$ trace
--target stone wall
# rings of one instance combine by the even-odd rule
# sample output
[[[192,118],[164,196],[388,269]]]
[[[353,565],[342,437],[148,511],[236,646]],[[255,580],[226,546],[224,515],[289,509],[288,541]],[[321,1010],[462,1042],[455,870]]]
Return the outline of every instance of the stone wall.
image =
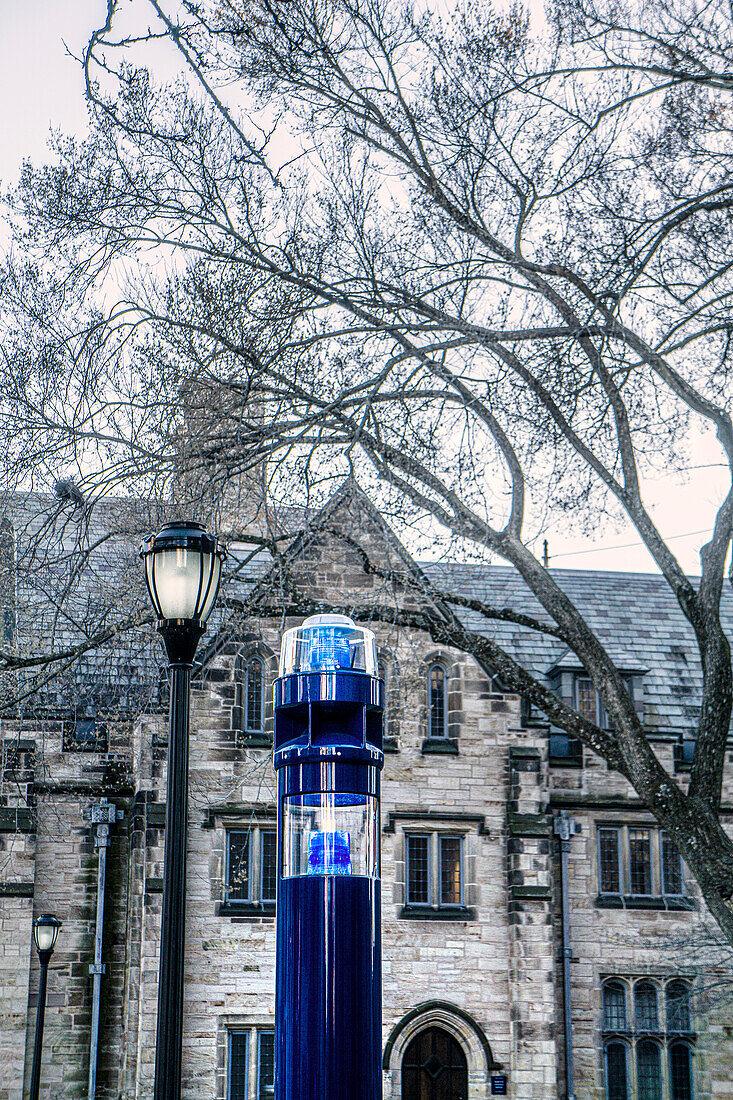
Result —
[[[563,810],[577,821],[569,853],[571,977],[576,1100],[604,1100],[601,984],[610,975],[631,983],[645,974],[660,983],[682,974],[695,990],[695,1100],[733,1100],[730,957],[709,941],[709,923],[693,883],[686,908],[599,905],[597,826],[604,823],[655,827],[624,779],[586,752],[583,768],[550,767],[546,726],[523,721],[517,697],[499,693],[468,657],[442,649],[418,632],[374,623],[390,687],[383,806],[384,1100],[401,1100],[401,1060],[412,1039],[426,1026],[441,1026],[460,1042],[468,1060],[470,1100],[489,1097],[491,1074],[505,1074],[514,1100],[561,1100],[565,1095],[558,858],[552,818]],[[0,815],[0,978],[0,1100],[21,1100],[29,1082],[38,977],[37,961],[30,947],[32,914],[53,910],[65,921],[50,972],[42,1099],[81,1100],[86,1096],[97,853],[83,810],[105,794],[126,813],[113,829],[108,865],[98,1097],[108,1100],[147,1100],[152,1091],[163,865],[167,739],[166,716],[151,714],[130,725],[111,726],[108,753],[65,753],[60,722],[4,731]],[[228,1031],[274,1027],[274,917],[264,909],[225,906],[226,830],[274,826],[275,782],[268,739],[273,721],[268,707],[264,737],[243,733],[236,680],[243,655],[261,655],[270,692],[284,622],[250,620],[240,632],[220,636],[208,656],[205,678],[193,685],[191,722],[184,1082],[185,1100],[226,1100]],[[409,561],[359,495],[345,496],[324,520],[322,534],[299,540],[290,566],[305,595],[355,609],[396,599],[393,583],[365,569],[363,556],[338,534],[355,525],[373,560],[389,571],[410,569]],[[406,912],[405,834],[412,830],[435,837],[442,832],[463,836],[464,908],[449,915]],[[436,746],[429,737],[427,671],[438,660],[448,675],[448,738]],[[673,741],[661,737],[654,743],[667,766],[672,766]],[[733,767],[726,776],[726,806],[733,800]]]

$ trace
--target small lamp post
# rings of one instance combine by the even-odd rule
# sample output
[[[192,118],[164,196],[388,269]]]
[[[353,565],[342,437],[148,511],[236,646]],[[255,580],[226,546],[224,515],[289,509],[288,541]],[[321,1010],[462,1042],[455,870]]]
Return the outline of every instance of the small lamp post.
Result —
[[[53,952],[62,922],[53,914],[43,914],[36,919],[33,926],[33,937],[41,968],[40,973],[33,1061],[29,1094],[30,1100],[38,1100],[40,1083],[40,1072],[45,1014],[48,965]]]
[[[274,763],[278,779],[278,880],[277,891],[275,1100],[381,1100],[381,969],[379,800],[382,753],[383,682],[379,679],[374,633],[339,615],[319,615],[284,633],[275,695],[275,734]]]
[[[171,672],[170,717],[162,912],[154,1092],[154,1100],[179,1100],[181,1093],[181,1074],[185,921],[187,798],[190,695],[190,676],[196,649],[218,594],[224,549],[198,522],[175,522],[167,524],[143,544],[141,551],[149,593],[158,618],[158,629],[163,638]]]

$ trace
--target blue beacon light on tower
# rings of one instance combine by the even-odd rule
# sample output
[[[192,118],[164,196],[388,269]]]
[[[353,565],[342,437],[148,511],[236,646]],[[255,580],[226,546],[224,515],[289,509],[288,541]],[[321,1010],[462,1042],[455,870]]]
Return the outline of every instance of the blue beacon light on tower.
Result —
[[[278,678],[275,684],[275,738],[274,761],[278,782],[278,871],[277,910],[275,1100],[381,1100],[381,974],[379,801],[382,754],[383,685],[379,678],[374,634],[341,615],[319,615],[284,633]]]

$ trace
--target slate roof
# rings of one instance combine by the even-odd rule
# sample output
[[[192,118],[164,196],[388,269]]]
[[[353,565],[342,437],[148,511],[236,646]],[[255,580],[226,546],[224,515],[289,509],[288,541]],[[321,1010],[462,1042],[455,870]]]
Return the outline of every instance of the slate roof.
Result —
[[[14,521],[19,573],[19,640],[32,650],[45,635],[58,647],[78,641],[83,627],[103,625],[135,606],[148,608],[137,551],[141,535],[154,529],[165,518],[156,507],[142,501],[112,501],[94,510],[91,527],[79,533],[81,518],[60,507],[54,498],[9,493],[0,506]],[[553,569],[552,574],[605,644],[620,671],[643,671],[645,723],[651,732],[675,735],[691,731],[697,719],[702,677],[693,633],[663,578],[653,574]],[[67,707],[70,693],[81,701],[91,693],[110,705],[149,706],[157,697],[159,671],[164,662],[160,645],[148,629],[133,631],[88,655],[62,680],[48,684],[43,701],[46,707]],[[474,564],[422,562],[415,565],[439,588],[546,619],[546,615],[514,568]],[[554,665],[580,669],[578,659],[559,641],[511,624],[490,621],[463,609],[458,613],[467,626],[491,637],[537,677],[546,678]],[[83,581],[63,607],[54,606],[53,591],[61,586],[76,545],[91,545],[111,530],[123,532],[95,548]],[[241,596],[266,575],[272,562],[268,551],[260,550],[241,571],[229,590]],[[286,509],[278,518],[294,530],[308,526],[313,530],[346,488],[342,487],[321,511],[310,516],[298,509]],[[721,609],[725,630],[733,639],[733,588],[725,582]],[[210,621],[207,636],[212,644],[226,614],[220,604]],[[35,540],[50,540],[50,553],[33,554]],[[231,546],[229,572],[247,549]],[[291,546],[293,553],[308,539],[301,533]],[[409,556],[393,535],[404,565]],[[23,547],[31,547],[25,561]]]
[[[552,576],[571,599],[606,646],[619,671],[646,670],[643,677],[645,725],[651,732],[680,734],[691,731],[697,721],[703,677],[693,631],[663,577],[653,574],[551,569]],[[436,587],[474,598],[493,606],[512,608],[548,622],[547,615],[514,568],[454,563],[421,563],[421,567]],[[537,677],[545,677],[556,664],[579,669],[579,660],[560,641],[509,623],[490,622],[473,612],[460,610],[458,614],[465,625],[493,639]],[[721,604],[721,618],[728,637],[733,640],[733,590],[726,579]]]
[[[46,494],[7,493],[0,497],[0,518],[12,523],[14,562],[0,561],[0,594],[4,605],[10,602],[6,578],[17,575],[14,593],[17,620],[12,639],[6,631],[5,643],[13,642],[22,656],[66,650],[134,615],[149,610],[137,553],[142,537],[161,522],[161,508],[142,500],[114,499],[96,504],[90,511]],[[24,700],[20,710],[87,713],[89,707],[141,710],[157,687],[160,659],[152,647],[149,628],[128,630],[82,656],[60,675],[48,680],[43,666],[22,671],[19,677],[21,693],[39,685],[41,690]]]
[[[14,645],[22,657],[62,651],[83,643],[86,638],[137,615],[152,614],[138,554],[141,541],[170,517],[171,507],[143,499],[115,498],[95,503],[91,509],[79,508],[48,493],[0,493],[0,631],[4,625],[4,611],[13,608],[14,628],[5,632],[4,645]],[[160,690],[166,664],[160,639],[147,625],[115,635],[109,642],[88,651],[63,672],[48,679],[42,666],[24,670],[18,675],[21,694],[28,692],[19,712],[85,716],[98,711],[132,716],[158,708],[166,693]],[[241,597],[271,569],[271,555],[262,549],[232,578],[238,563],[250,556],[253,548],[242,543],[231,546],[227,568],[229,591]],[[287,507],[273,511],[279,533],[299,532],[305,519],[303,509]],[[12,526],[14,562],[3,560],[8,548],[2,544],[2,523],[7,520]],[[207,640],[211,641],[227,615],[220,602],[208,624]]]

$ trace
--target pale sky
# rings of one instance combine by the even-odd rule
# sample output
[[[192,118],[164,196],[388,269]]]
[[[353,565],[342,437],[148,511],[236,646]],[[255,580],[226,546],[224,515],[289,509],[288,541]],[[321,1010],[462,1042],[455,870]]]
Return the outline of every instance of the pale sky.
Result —
[[[83,131],[86,121],[82,73],[78,64],[66,54],[64,42],[79,56],[95,24],[105,22],[106,0],[0,0],[0,180],[5,188],[14,180],[24,157],[43,158],[50,125],[74,132]]]
[[[50,126],[78,134],[86,127],[83,78],[80,67],[66,51],[80,55],[92,29],[105,22],[106,0],[0,0],[0,182],[4,191],[16,178],[24,157],[43,160]],[[688,573],[699,572],[698,549],[712,522],[715,506],[721,501],[725,486],[721,451],[711,432],[695,440],[687,480],[671,482],[667,477],[647,485],[648,501],[655,520]],[[656,571],[634,530],[599,530],[594,538],[567,534],[563,516],[545,533],[549,543],[551,565],[578,568],[643,571]],[[126,6],[136,0],[123,0]]]

